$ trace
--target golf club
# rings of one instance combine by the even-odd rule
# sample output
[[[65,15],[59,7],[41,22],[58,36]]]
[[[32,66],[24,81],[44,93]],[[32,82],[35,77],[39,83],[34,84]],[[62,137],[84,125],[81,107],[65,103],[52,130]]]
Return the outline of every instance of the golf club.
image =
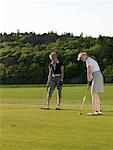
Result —
[[[87,97],[89,88],[91,87],[88,85],[84,96],[82,102],[80,106],[80,112],[77,114],[82,115],[82,110]]]
[[[47,101],[47,95],[49,86],[46,86],[46,90],[45,91],[43,100],[41,109],[44,109]]]

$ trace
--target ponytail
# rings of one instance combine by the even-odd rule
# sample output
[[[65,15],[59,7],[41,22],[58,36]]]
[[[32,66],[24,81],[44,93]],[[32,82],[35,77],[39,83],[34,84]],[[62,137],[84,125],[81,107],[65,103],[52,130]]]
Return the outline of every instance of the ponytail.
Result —
[[[94,56],[89,56],[96,61],[97,61],[96,57]]]

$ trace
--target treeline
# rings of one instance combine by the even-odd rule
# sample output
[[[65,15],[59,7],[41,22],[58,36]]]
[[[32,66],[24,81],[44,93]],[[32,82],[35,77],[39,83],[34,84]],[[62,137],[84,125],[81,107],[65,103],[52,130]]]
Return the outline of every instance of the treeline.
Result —
[[[98,38],[94,38],[90,36],[83,37],[83,33],[79,36],[74,36],[73,34],[69,33],[65,33],[61,35],[59,35],[56,33],[52,32],[41,34],[36,34],[32,32],[28,33],[21,33],[17,32],[19,33],[14,33],[8,34],[6,33],[0,34],[0,74],[1,84],[21,84],[32,83],[30,84],[37,83],[46,83],[47,79],[48,69],[48,65],[50,61],[48,55],[53,51],[57,52],[58,56],[59,54],[59,60],[60,58],[63,62],[65,67],[65,83],[85,83],[86,81],[86,70],[85,63],[77,62],[76,57],[77,59],[77,54],[82,50],[86,51],[90,55],[95,56],[100,65],[100,67],[104,76],[105,82],[109,82],[109,83],[113,82],[113,37],[111,37],[99,36]]]

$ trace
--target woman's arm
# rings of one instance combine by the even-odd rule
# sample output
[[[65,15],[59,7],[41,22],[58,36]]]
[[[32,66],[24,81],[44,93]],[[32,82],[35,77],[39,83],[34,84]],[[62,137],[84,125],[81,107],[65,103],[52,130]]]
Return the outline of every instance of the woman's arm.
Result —
[[[52,73],[52,68],[50,66],[49,70],[48,77],[47,85],[49,86],[51,81],[52,74],[51,71]]]
[[[62,64],[61,69],[61,79],[63,82],[64,76],[64,66]]]
[[[88,81],[92,81],[93,78],[92,73],[92,66],[87,66],[87,79]]]

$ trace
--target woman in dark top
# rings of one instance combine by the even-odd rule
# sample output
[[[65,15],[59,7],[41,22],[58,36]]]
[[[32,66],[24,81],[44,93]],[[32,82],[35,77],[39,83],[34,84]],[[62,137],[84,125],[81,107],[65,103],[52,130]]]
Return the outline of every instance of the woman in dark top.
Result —
[[[47,98],[48,100],[47,107],[46,105],[45,109],[50,109],[50,103],[53,92],[56,86],[57,86],[58,94],[57,93],[58,98],[57,96],[57,101],[56,110],[60,110],[60,104],[62,96],[62,85],[64,77],[64,67],[62,63],[58,60],[57,55],[55,52],[52,52],[49,56],[50,60],[51,58],[51,64],[50,62],[48,69],[49,67],[49,72],[48,77],[47,86],[49,86],[49,90]]]

